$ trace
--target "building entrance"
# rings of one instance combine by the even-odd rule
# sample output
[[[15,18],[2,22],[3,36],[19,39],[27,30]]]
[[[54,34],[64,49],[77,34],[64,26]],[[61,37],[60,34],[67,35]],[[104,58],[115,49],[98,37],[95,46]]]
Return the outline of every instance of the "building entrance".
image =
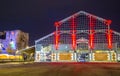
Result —
[[[77,61],[80,62],[85,62],[89,61],[89,47],[88,40],[84,38],[81,38],[77,40],[77,52],[76,50],[77,54]]]

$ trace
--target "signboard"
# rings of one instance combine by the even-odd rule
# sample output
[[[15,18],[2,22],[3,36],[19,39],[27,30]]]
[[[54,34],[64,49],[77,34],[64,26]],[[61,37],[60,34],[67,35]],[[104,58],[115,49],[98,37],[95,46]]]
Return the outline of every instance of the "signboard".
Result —
[[[108,57],[108,53],[95,53],[94,56],[95,61],[108,61],[109,60]]]
[[[77,40],[77,43],[88,43],[88,40],[84,38],[81,38]]]
[[[59,60],[72,60],[72,54],[70,53],[59,53]]]

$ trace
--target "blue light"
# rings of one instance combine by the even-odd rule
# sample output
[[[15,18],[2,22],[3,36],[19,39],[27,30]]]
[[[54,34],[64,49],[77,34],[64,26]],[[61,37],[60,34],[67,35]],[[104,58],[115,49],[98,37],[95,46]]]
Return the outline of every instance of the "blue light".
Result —
[[[16,49],[14,41],[11,41],[10,43],[10,47],[13,49]]]

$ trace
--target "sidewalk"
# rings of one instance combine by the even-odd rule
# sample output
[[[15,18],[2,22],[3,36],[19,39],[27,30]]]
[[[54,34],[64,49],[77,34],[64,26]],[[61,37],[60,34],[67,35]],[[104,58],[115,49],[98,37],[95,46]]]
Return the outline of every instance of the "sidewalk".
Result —
[[[1,61],[0,66],[3,65],[11,65],[20,64],[24,64],[35,63],[32,61],[28,61],[30,62],[27,61],[25,62],[4,62],[2,63]]]

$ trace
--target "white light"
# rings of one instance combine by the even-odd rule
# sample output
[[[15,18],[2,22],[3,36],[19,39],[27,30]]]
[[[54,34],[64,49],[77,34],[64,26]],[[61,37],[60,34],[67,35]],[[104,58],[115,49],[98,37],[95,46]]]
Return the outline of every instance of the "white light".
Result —
[[[1,42],[0,44],[0,48],[1,50],[4,46]]]

